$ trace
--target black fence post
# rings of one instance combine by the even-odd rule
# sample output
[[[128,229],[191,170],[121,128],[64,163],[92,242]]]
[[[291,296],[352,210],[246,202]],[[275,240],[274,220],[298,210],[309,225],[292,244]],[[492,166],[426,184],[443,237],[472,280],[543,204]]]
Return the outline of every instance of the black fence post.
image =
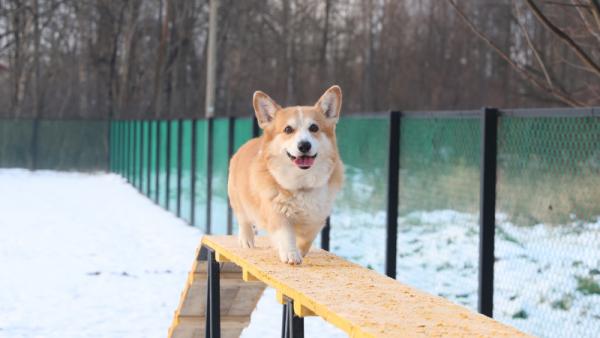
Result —
[[[176,214],[179,218],[181,215],[181,198],[182,190],[181,186],[182,178],[182,166],[183,162],[182,160],[183,148],[182,150],[183,142],[183,119],[176,120],[178,124],[177,129],[178,129],[177,150],[177,191],[176,210]]]
[[[130,127],[130,123],[127,119],[124,123],[124,129],[123,127],[124,136],[123,155],[122,153],[123,159],[123,177],[124,177],[126,181],[128,181],[129,165],[129,158],[130,160],[129,151],[129,147]]]
[[[117,171],[116,169],[117,174],[122,175],[122,160],[123,140],[123,121],[119,119],[118,123],[118,127],[117,131],[118,135],[117,150],[116,157],[117,155]]]
[[[113,149],[114,145],[114,135],[113,120],[109,117],[108,121],[107,122],[107,129],[108,127],[106,139],[107,137],[107,158],[106,171],[110,173],[114,171],[114,161],[111,157],[115,154]]]
[[[136,121],[132,119],[131,124],[131,136],[130,134],[131,140],[130,149],[131,153],[130,154],[131,158],[130,177],[130,184],[134,186],[135,186],[135,176],[136,156],[135,158],[136,150],[136,137],[135,139],[136,131]]]
[[[206,195],[206,234],[211,234],[211,211],[212,189],[212,181],[213,159],[213,118],[209,117],[207,120],[207,158]]]
[[[129,183],[133,185],[134,183],[135,161],[135,120],[131,120],[130,123],[130,133],[129,137],[130,141],[129,148],[129,159],[130,163],[129,172],[129,180],[128,178]]]
[[[134,186],[135,186],[135,178],[136,156],[136,150],[137,144],[136,139],[137,121],[132,119],[131,124],[132,124],[131,129],[131,158],[130,179],[130,184]]]
[[[191,174],[190,201],[191,205],[190,214],[190,223],[193,227],[195,224],[195,206],[196,184],[196,163],[197,155],[196,156],[197,147],[196,145],[197,139],[196,135],[197,131],[197,120],[193,118],[192,122],[191,141],[192,142],[191,147],[191,169],[190,167]]]
[[[119,127],[120,125],[120,121],[116,120],[113,121],[114,126],[113,133],[112,145],[113,152],[112,156],[113,158],[113,166],[111,172],[116,173],[118,174],[119,170],[119,149],[120,135],[120,131]]]
[[[234,147],[235,125],[235,117],[228,117],[228,141],[227,145],[228,153],[228,161],[230,161],[234,151]],[[233,219],[232,210],[229,202],[229,198],[227,198],[227,234],[230,235],[233,233]],[[227,176],[229,173],[227,171]]]
[[[155,203],[160,204],[160,163],[161,155],[160,157],[161,142],[161,138],[160,127],[161,121],[156,119],[155,123],[156,133],[156,147],[155,152],[156,150],[155,158],[156,156],[155,169]]]
[[[113,156],[113,151],[112,147],[114,144],[113,135],[114,137],[113,123],[113,119],[112,114],[109,114],[107,125],[106,140],[107,147],[106,158],[105,156],[106,161],[106,165],[105,169],[110,173],[113,169],[113,161],[112,154]]]
[[[139,173],[138,173],[136,169],[138,164],[138,150],[139,144],[138,146],[139,141],[137,136],[138,134],[138,121],[134,119],[133,124],[133,155],[132,182],[133,186],[137,188],[137,177]]]
[[[144,153],[145,141],[143,136],[144,132],[144,122],[145,121],[142,120],[138,121],[139,127],[139,153],[139,173],[138,171],[139,177],[138,181],[139,186],[139,190],[143,195],[144,193],[143,185],[144,175],[143,177],[144,169],[144,158],[145,154]]]
[[[330,250],[330,215],[326,220],[325,227],[322,229],[321,234],[321,249],[328,251]]]
[[[260,128],[257,120],[255,116],[252,121],[252,137],[255,138],[260,136]]]
[[[399,181],[399,168],[400,134],[401,112],[390,112],[388,163],[387,198],[387,207],[386,246],[386,275],[392,278],[396,278],[397,237],[398,223]]]
[[[172,121],[168,120],[166,123],[167,127],[166,140],[165,171],[166,175],[165,194],[165,209],[169,210],[170,198],[170,188],[171,190],[170,184],[171,152],[171,125]]]
[[[151,192],[151,179],[152,167],[151,163],[152,155],[152,127],[153,121],[147,119],[146,123],[147,135],[147,157],[146,180],[146,196],[152,199]]]
[[[495,230],[495,211],[496,189],[498,113],[498,110],[493,108],[484,108],[482,111],[481,124],[481,148],[480,203],[480,228],[479,251],[479,274],[478,307],[479,312],[489,317],[493,317],[494,254]]]

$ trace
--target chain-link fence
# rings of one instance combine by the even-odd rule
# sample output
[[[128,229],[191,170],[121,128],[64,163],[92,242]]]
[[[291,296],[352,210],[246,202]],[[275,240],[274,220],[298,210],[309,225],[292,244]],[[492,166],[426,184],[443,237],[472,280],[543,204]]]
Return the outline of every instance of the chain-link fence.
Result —
[[[600,119],[596,117],[515,117],[505,116],[500,118],[498,130],[498,163],[495,283],[495,317],[529,332],[546,337],[595,337],[600,329]]]
[[[447,298],[477,310],[477,288],[479,229],[478,223],[480,143],[480,119],[476,117],[464,118],[436,118],[406,117],[401,119],[400,140],[399,209],[397,279],[427,291]]]

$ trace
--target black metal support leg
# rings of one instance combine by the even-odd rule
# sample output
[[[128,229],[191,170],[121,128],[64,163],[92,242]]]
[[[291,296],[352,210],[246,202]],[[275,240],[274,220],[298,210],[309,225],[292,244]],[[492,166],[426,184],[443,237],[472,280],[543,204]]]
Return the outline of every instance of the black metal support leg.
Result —
[[[304,338],[304,318],[295,315],[293,307],[293,300],[287,300],[283,307],[282,338]]]
[[[288,336],[288,332],[287,315],[288,317],[287,310],[287,303],[284,303],[283,305],[282,318],[282,328],[281,337],[283,338],[287,338]]]
[[[207,338],[220,338],[221,334],[220,325],[220,268],[218,263],[215,258],[215,253],[212,249],[208,248],[206,249],[207,255],[207,269],[208,275],[207,290],[206,313],[205,311],[206,323],[205,331]]]

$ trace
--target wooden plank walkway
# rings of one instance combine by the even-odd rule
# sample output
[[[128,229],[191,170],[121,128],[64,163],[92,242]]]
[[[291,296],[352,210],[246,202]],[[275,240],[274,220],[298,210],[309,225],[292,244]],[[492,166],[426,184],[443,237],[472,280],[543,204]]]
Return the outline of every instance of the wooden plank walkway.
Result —
[[[256,240],[257,247],[253,249],[241,249],[235,236],[204,236],[201,244],[213,249],[219,262],[230,262],[241,268],[243,279],[247,281],[260,281],[276,289],[280,302],[286,297],[293,300],[295,313],[300,316],[317,315],[338,327],[352,337],[527,337],[527,335],[514,328],[460,306],[440,297],[434,296],[402,284],[395,280],[347,261],[329,252],[314,248],[305,258],[301,266],[292,266],[280,263],[267,238],[259,237]],[[306,336],[314,336],[309,331]]]

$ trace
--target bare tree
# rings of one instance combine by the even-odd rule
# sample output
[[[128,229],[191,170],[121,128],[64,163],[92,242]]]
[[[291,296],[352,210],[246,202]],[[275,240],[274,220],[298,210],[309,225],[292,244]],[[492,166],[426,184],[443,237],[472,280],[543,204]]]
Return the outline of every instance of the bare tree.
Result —
[[[526,43],[527,50],[516,53],[501,47],[479,28],[464,10],[460,8],[454,0],[446,0],[454,8],[457,14],[473,33],[483,41],[498,55],[504,60],[524,79],[538,90],[546,93],[563,103],[573,106],[582,106],[598,104],[600,100],[600,54],[597,47],[598,37],[600,30],[599,9],[597,1],[572,0],[571,4],[549,3],[547,14],[532,0],[523,0],[529,11],[525,14],[517,0],[512,2],[516,16],[515,20]],[[553,41],[544,41],[551,46],[543,45],[533,40],[528,30],[537,29],[536,24],[542,26],[552,34]],[[569,21],[569,27],[561,27],[560,19],[564,20],[565,15],[552,20],[550,16],[558,15],[556,6],[560,7],[561,12],[571,17],[577,14],[581,20]],[[558,61],[553,53],[541,53],[540,50],[547,50],[556,46],[555,41],[563,43],[566,48],[565,52],[560,54]],[[554,76],[559,68],[569,68],[569,72],[577,74],[580,80],[573,82],[573,76]],[[537,23],[525,18],[530,13],[537,19]],[[570,61],[569,54],[573,54],[577,58],[577,62]],[[596,44],[589,44],[590,41],[596,41]]]

